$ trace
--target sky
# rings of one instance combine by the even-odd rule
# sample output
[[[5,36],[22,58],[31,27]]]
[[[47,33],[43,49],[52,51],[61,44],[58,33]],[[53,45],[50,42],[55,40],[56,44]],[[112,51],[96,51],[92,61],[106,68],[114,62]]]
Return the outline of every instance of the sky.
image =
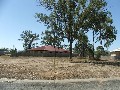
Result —
[[[39,5],[37,1],[35,0],[0,0],[0,48],[11,48],[11,49],[15,47],[16,48],[19,50],[23,50],[23,42],[22,42],[17,39],[20,39],[20,34],[25,30],[30,30],[34,32],[32,33],[36,33],[40,35],[41,38],[41,35],[42,31],[46,30],[46,26],[43,25],[45,24],[39,23],[38,23],[36,18],[34,17],[35,15],[35,13],[49,13],[41,6],[37,6]],[[119,8],[120,10],[120,0],[107,0],[108,4],[107,8],[112,14],[113,21],[113,25],[115,26],[118,31],[117,38],[113,43],[108,49],[111,51],[117,48],[120,48],[120,15]],[[100,45],[98,43],[94,45],[96,46]],[[88,37],[90,37],[90,41],[92,41],[91,36]],[[38,42],[40,45],[40,40]]]

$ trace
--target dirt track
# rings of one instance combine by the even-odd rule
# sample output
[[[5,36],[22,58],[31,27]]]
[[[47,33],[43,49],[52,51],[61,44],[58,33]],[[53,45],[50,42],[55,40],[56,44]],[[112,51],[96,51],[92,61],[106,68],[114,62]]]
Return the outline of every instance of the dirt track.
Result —
[[[53,80],[54,78],[57,79],[77,79],[94,78],[103,78],[116,77],[120,77],[120,68],[119,66],[105,65],[106,66],[99,65],[95,65],[87,63],[70,63],[68,59],[66,58],[56,58],[55,73],[54,72],[54,62],[53,64],[54,58],[50,58],[32,57],[19,57],[15,58],[7,57],[0,57],[0,78],[7,78],[24,79],[29,79],[36,80],[40,79]]]

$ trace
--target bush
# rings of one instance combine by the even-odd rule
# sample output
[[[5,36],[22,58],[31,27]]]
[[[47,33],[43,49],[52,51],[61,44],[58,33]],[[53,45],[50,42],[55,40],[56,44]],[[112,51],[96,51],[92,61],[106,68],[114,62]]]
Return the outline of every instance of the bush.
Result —
[[[17,57],[17,49],[15,48],[16,49],[12,49],[10,50],[11,56],[12,57]]]

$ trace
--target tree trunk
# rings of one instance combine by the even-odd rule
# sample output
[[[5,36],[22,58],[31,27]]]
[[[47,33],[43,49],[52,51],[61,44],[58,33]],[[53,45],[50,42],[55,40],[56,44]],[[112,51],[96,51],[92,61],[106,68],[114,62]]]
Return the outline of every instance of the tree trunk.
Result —
[[[82,58],[86,57],[85,56],[85,52],[84,43],[82,41]]]
[[[72,40],[70,40],[70,59],[72,59]]]
[[[94,37],[95,39],[94,34],[94,30],[93,33],[93,60],[94,58]]]

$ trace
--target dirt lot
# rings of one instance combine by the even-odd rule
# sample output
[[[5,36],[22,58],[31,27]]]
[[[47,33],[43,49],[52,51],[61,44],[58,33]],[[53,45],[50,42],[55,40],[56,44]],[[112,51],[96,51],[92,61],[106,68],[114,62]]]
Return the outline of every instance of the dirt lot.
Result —
[[[68,58],[56,58],[55,73],[54,72],[54,58],[50,58],[46,57],[47,58],[37,57],[19,57],[15,58],[3,56],[0,56],[0,78],[7,78],[24,79],[30,79],[34,80],[39,79],[45,79],[49,80],[52,79],[53,81],[54,77],[56,79],[74,79],[79,78],[77,79],[92,78],[99,78],[120,77],[120,68],[119,66],[105,65],[104,66],[102,65],[86,63],[70,63]]]

